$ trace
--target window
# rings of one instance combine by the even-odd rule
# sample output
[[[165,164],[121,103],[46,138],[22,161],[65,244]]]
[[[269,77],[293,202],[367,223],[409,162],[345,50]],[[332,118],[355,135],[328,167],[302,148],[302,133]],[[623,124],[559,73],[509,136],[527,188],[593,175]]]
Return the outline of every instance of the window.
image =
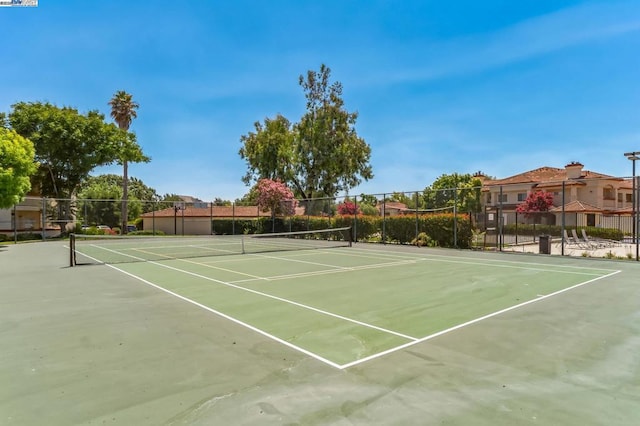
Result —
[[[623,195],[622,193],[618,193],[617,197],[617,201],[620,202],[624,201],[623,200]]]
[[[498,194],[498,202],[501,203],[506,203],[508,199],[508,194],[501,194],[503,195]]]
[[[632,203],[632,194],[625,194],[625,201],[628,203]]]
[[[607,187],[603,188],[603,199],[608,200],[615,200],[615,192],[613,188],[611,187]]]
[[[518,202],[522,202],[526,200],[527,196],[527,194],[525,193],[518,193],[517,196],[517,200]]]

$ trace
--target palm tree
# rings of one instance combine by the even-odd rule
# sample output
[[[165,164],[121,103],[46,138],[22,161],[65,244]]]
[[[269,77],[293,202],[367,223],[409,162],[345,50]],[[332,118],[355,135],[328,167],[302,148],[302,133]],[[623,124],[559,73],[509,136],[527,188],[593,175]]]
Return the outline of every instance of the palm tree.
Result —
[[[137,117],[136,109],[140,106],[132,100],[132,95],[121,90],[116,92],[109,102],[111,109],[111,116],[122,130],[128,131],[133,119]],[[127,233],[128,213],[127,209],[128,191],[128,162],[126,158],[123,158],[123,189],[122,212],[122,233]]]

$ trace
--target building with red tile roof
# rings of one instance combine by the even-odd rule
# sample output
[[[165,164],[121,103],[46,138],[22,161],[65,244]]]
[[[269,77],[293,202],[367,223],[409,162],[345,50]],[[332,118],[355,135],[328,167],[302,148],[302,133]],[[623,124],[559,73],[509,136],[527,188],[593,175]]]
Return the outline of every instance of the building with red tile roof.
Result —
[[[544,223],[559,224],[561,215],[565,212],[565,224],[581,226],[603,226],[607,216],[620,215],[630,215],[632,203],[632,180],[612,176],[583,169],[584,165],[578,162],[571,162],[563,168],[542,167],[501,179],[487,180],[483,181],[483,204],[487,210],[501,210],[505,224],[512,223],[516,220],[520,223],[527,223],[527,219],[524,214],[516,215],[516,208],[533,192],[540,191],[551,192],[553,196],[553,205],[548,215],[537,215]]]

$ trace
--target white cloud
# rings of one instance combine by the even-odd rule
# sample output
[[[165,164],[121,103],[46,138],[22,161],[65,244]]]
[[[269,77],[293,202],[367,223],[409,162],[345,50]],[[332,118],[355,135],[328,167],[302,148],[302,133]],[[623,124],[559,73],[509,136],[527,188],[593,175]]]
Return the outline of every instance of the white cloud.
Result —
[[[450,76],[482,71],[539,56],[570,47],[629,33],[640,31],[640,2],[628,2],[587,3],[523,21],[516,24],[488,34],[474,34],[470,36],[441,42],[426,44],[421,40],[419,44],[407,44],[372,59],[373,61],[389,63],[398,71],[389,71],[388,67],[370,66],[371,70],[380,69],[380,73],[373,72],[353,83],[366,86],[390,83],[403,83],[432,80]],[[418,66],[412,65],[418,55],[423,55],[424,63]],[[400,66],[404,62],[409,65]]]

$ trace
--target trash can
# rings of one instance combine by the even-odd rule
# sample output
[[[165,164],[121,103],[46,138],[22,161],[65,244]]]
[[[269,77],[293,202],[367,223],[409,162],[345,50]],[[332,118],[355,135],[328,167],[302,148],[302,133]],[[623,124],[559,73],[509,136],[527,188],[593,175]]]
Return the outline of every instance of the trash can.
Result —
[[[551,236],[549,235],[540,235],[539,238],[539,253],[542,254],[551,254]]]

